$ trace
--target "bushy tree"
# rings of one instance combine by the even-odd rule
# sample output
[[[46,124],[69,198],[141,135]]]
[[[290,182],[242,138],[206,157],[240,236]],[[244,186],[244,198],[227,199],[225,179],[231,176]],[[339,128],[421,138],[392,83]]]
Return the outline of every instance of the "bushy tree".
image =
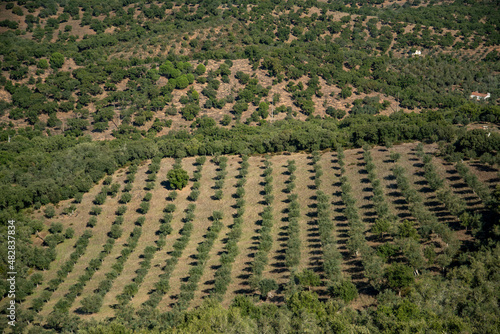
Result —
[[[386,276],[388,286],[396,290],[400,293],[402,289],[408,287],[413,283],[414,279],[413,270],[408,266],[399,262],[388,267],[385,272],[385,278]]]
[[[200,106],[194,103],[190,103],[181,109],[181,113],[184,118],[189,121],[191,121],[199,114],[200,110]]]
[[[121,205],[123,206],[119,206],[115,213],[120,216],[124,215],[127,210],[127,206],[125,205]]]
[[[225,126],[229,125],[232,119],[229,115],[225,114],[227,115],[224,115],[222,120],[221,121],[221,125]]]
[[[188,76],[182,75],[180,77],[176,79],[176,88],[179,89],[185,89],[189,85],[189,81],[187,77]]]
[[[144,224],[145,220],[145,216],[142,216],[138,217],[136,221],[136,225],[142,226]]]
[[[91,314],[92,313],[98,313],[102,305],[103,299],[101,295],[99,294],[93,294],[82,299],[81,304],[81,308],[82,312]]]
[[[94,227],[97,223],[97,218],[95,216],[91,216],[93,217],[90,217],[88,223],[87,221],[87,226],[90,227]]]
[[[175,190],[171,192],[170,193],[168,196],[168,200],[173,201],[177,198],[178,194]]]
[[[299,284],[306,287],[310,290],[310,287],[317,286],[321,285],[321,280],[318,274],[317,275],[314,271],[307,269],[306,268],[303,272],[299,273],[295,276],[298,281]]]
[[[358,297],[358,292],[356,287],[351,281],[347,280],[344,279],[339,282],[337,282],[328,288],[330,294],[334,297],[341,298],[344,302],[348,303]]]
[[[351,96],[352,94],[352,88],[349,86],[343,87],[340,93],[340,97],[343,99],[345,99]]]
[[[45,59],[40,59],[37,65],[38,68],[41,69],[47,69],[49,66],[49,64],[47,60]]]
[[[49,205],[45,208],[44,213],[45,217],[50,219],[51,218],[55,216],[55,210],[54,206],[50,205]]]
[[[51,225],[49,229],[49,232],[53,234],[60,233],[61,233],[63,229],[63,225],[60,223],[51,223]]]
[[[116,225],[112,225],[111,229],[109,233],[109,236],[114,239],[116,239],[120,238],[123,232],[123,230],[120,226]]]
[[[148,202],[141,202],[140,207],[140,212],[143,214],[145,214],[149,211],[150,207],[150,203]]]
[[[177,189],[179,190],[184,188],[188,183],[189,177],[187,171],[181,168],[173,168],[168,172],[167,177],[168,180],[172,188]]]
[[[195,70],[195,74],[200,75],[204,74],[206,70],[206,68],[203,64],[199,64],[196,68]]]
[[[278,287],[278,285],[274,279],[262,279],[258,284],[262,299],[266,299],[268,295],[268,293],[272,291],[272,290],[276,290]]]
[[[371,232],[379,238],[383,237],[385,232],[386,233],[390,231],[389,230],[391,226],[391,222],[389,219],[385,218],[376,218],[375,223],[372,227],[372,228]]]
[[[395,163],[396,162],[400,159],[401,155],[400,153],[395,152],[391,152],[390,155],[391,161],[392,159]]]
[[[63,65],[65,60],[64,56],[60,53],[59,52],[55,52],[51,55],[50,60],[50,64],[52,68],[61,68]]]
[[[90,211],[90,214],[96,216],[100,215],[102,211],[102,208],[97,206],[93,206]]]
[[[79,192],[75,194],[74,197],[74,202],[77,203],[81,203],[81,202],[83,199],[83,193]]]

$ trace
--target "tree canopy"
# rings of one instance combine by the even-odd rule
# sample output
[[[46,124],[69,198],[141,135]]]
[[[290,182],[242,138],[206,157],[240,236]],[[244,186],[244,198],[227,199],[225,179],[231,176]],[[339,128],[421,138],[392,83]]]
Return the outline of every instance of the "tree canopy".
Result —
[[[168,172],[167,177],[168,180],[170,185],[173,189],[177,189],[179,190],[184,188],[188,183],[189,177],[187,171],[181,168],[173,168]]]

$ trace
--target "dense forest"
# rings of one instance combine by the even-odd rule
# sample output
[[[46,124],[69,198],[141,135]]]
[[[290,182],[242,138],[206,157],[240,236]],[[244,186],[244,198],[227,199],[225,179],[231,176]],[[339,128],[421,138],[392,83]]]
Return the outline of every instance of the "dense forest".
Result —
[[[492,1],[363,1],[342,0],[238,1],[54,0],[0,1],[0,245],[7,245],[9,220],[16,220],[16,328],[9,327],[6,309],[9,297],[7,248],[2,246],[0,267],[1,327],[14,332],[148,333],[165,332],[384,332],[449,332],[498,333],[499,323],[500,270],[499,243],[500,186],[498,180],[485,186],[466,165],[478,164],[482,170],[498,173],[500,141],[500,38],[498,2]],[[188,306],[194,296],[184,286],[174,307],[166,311],[155,308],[166,291],[157,286],[146,308],[135,309],[124,301],[109,319],[97,319],[67,311],[95,272],[75,283],[70,293],[46,317],[40,312],[86,250],[94,234],[91,229],[81,234],[53,220],[60,203],[71,203],[60,216],[71,216],[83,198],[98,187],[106,187],[96,196],[88,226],[94,226],[107,198],[120,194],[117,221],[126,213],[137,167],[151,160],[146,187],[153,191],[162,159],[176,159],[172,170],[180,170],[183,159],[197,157],[197,170],[188,177],[192,190],[187,199],[193,206],[186,209],[178,247],[185,247],[189,240],[206,157],[218,167],[211,201],[224,196],[227,156],[241,156],[235,207],[234,217],[221,211],[211,212],[209,229],[195,257],[207,256],[227,219],[233,219],[233,232],[243,225],[248,157],[264,156],[263,203],[272,209],[278,183],[270,176],[274,167],[268,155],[312,153],[315,207],[313,215],[318,222],[318,240],[327,264],[340,260],[332,230],[328,197],[320,190],[323,173],[318,152],[335,152],[340,173],[338,186],[349,227],[349,256],[360,256],[375,300],[371,305],[355,306],[358,290],[344,274],[322,265],[320,284],[310,272],[295,273],[300,257],[300,195],[295,187],[295,162],[287,161],[287,238],[286,267],[293,274],[286,286],[263,277],[267,249],[263,240],[272,239],[273,219],[270,208],[261,210],[260,243],[249,284],[264,297],[239,294],[228,304],[221,304],[223,292],[204,299],[196,308]],[[427,205],[414,192],[404,168],[397,165],[397,153],[391,154],[391,176],[417,225],[411,228],[403,222],[396,229],[385,226],[395,218],[387,210],[370,152],[371,147],[391,147],[417,141],[436,148],[429,156],[420,148],[413,153],[422,162],[422,174],[436,198],[457,220],[471,241],[458,247],[449,235],[455,233],[432,219],[432,211],[414,208]],[[361,148],[378,221],[369,228],[361,223],[343,160],[344,150]],[[480,212],[457,201],[434,170],[431,155],[453,165],[458,176],[482,204]],[[450,252],[437,255],[437,274],[406,254],[431,233],[438,234]],[[96,272],[123,232],[118,223],[96,260],[92,263]],[[122,266],[144,232],[144,216],[127,240],[129,250],[122,254]],[[173,231],[169,224],[177,208],[172,204],[165,212],[157,244]],[[362,242],[368,232],[393,240],[392,246],[374,248]],[[63,267],[53,268],[67,240],[76,240]],[[230,275],[238,251],[225,258],[216,275]],[[201,260],[194,268],[186,285],[196,286],[205,268]],[[126,168],[129,178],[123,189],[109,180]],[[144,194],[138,214],[147,214],[153,194]],[[378,260],[390,263],[379,276],[369,276]],[[281,303],[264,302],[269,291],[281,291]],[[419,261],[433,262],[436,254],[423,248]],[[102,296],[86,300],[90,308],[112,288],[99,286]],[[140,258],[152,258],[161,247],[146,249]],[[471,92],[490,93],[489,99],[470,99]],[[324,286],[329,298],[315,293],[314,286]],[[238,247],[239,235],[228,246],[227,254]],[[425,268],[418,280],[409,268]],[[47,284],[45,277],[56,269],[58,275]],[[169,279],[176,262],[163,269]],[[223,286],[225,279],[215,280],[215,287]],[[126,285],[120,299],[128,294]]]

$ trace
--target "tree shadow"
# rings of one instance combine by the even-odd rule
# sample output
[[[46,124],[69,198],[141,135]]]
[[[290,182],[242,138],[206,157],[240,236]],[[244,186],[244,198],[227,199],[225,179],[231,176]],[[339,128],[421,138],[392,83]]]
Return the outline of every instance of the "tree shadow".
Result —
[[[498,171],[494,168],[493,168],[490,166],[482,164],[475,162],[477,163],[472,163],[469,165],[477,169],[482,172],[496,172]]]

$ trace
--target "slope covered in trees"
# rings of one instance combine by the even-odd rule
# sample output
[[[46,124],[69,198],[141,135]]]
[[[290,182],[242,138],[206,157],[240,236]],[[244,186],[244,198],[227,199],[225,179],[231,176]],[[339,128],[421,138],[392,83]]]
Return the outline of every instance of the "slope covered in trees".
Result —
[[[4,314],[11,299],[16,301],[16,332],[69,332],[96,333],[141,331],[178,332],[454,332],[489,333],[498,329],[499,172],[499,12],[495,1],[351,1],[253,1],[33,0],[0,2],[0,245],[7,245],[0,253],[0,313]],[[6,273],[11,270],[13,223],[15,227],[16,297],[10,298]],[[473,91],[492,95],[486,100],[470,100]],[[2,315],[0,328],[12,331]]]
[[[140,1],[111,1],[104,4],[90,1],[42,2],[32,1],[19,6],[3,2],[0,17],[14,23],[5,23],[0,39],[2,101],[0,115],[4,130],[19,129],[33,134],[60,133],[76,136],[88,133],[99,139],[135,134],[149,137],[167,133],[169,127],[202,126],[208,122],[203,116],[208,116],[226,126],[241,122],[254,123],[287,117],[303,119],[310,115],[341,118],[346,114],[388,114],[400,109],[405,111],[456,107],[466,103],[472,91],[492,93],[487,103],[496,104],[498,94],[498,13],[492,2],[415,3],[378,5],[374,3],[328,3],[316,1],[259,2],[245,1],[234,3],[206,1],[197,2],[167,1],[147,3]],[[409,56],[408,51],[423,50],[423,56]]]

